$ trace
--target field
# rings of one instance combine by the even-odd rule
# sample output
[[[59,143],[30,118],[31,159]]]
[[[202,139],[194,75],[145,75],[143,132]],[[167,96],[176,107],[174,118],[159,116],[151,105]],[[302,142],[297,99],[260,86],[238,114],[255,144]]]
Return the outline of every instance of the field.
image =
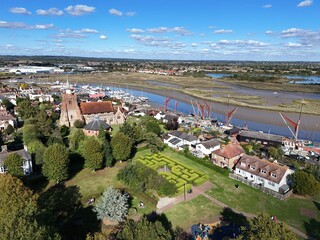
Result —
[[[139,158],[138,161],[151,168],[159,172],[159,174],[165,177],[169,181],[175,184],[178,190],[178,193],[183,193],[185,187],[186,189],[190,189],[192,185],[200,185],[205,182],[208,178],[208,176],[187,166],[172,159],[160,153],[151,155],[151,154]],[[161,169],[161,171],[158,170]]]
[[[308,234],[312,235],[312,229],[316,229],[320,228],[320,203],[319,205],[320,196],[313,198],[293,197],[282,201],[277,199],[258,190],[238,182],[205,166],[186,158],[183,156],[170,149],[166,149],[162,154],[171,159],[197,171],[207,175],[209,179],[214,185],[212,189],[206,192],[209,195],[226,204],[232,208],[240,211],[255,214],[265,212],[271,215],[276,215],[278,219],[299,230]],[[173,225],[184,227],[189,224],[191,226],[193,222],[187,221],[188,213],[187,209],[199,208],[201,212],[201,207],[197,201],[192,201],[188,203],[188,206],[184,211],[182,206],[178,205],[171,209],[168,213]],[[313,216],[317,216],[316,218],[312,218],[302,213],[307,210],[313,213]],[[174,211],[185,212],[184,218],[181,216],[175,216]],[[149,154],[147,150],[143,152],[140,152],[138,157]],[[180,218],[185,219],[184,223],[179,221]],[[240,188],[235,188],[235,184],[239,184]],[[200,219],[197,220],[200,221],[202,215],[199,213]],[[204,199],[204,204],[209,204]]]

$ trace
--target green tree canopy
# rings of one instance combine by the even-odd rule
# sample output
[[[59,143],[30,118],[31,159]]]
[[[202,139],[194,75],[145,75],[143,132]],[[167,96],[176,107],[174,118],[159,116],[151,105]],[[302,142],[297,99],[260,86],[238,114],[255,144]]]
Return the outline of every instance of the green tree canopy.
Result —
[[[67,148],[59,144],[53,144],[46,149],[43,156],[43,164],[42,169],[43,175],[47,177],[48,179],[56,182],[60,182],[67,179],[68,177],[68,171],[69,157]]]
[[[145,217],[143,217],[143,218],[136,222],[132,220],[127,221],[123,228],[119,231],[117,235],[117,239],[122,240],[142,240],[146,239],[159,240],[168,240],[173,239],[173,237],[170,231],[166,230],[166,229],[160,221],[151,222]]]
[[[104,161],[106,166],[109,167],[113,166],[113,161],[114,159],[112,153],[112,149],[110,144],[109,141],[105,140],[104,144],[103,145],[103,149]]]
[[[27,240],[60,239],[60,237],[38,222],[37,217],[39,210],[37,207],[37,195],[33,194],[31,190],[24,186],[22,182],[19,179],[7,174],[1,174],[0,177],[0,239],[21,240]]]
[[[74,132],[73,130],[69,136],[69,147],[70,149],[76,151],[74,150],[78,150],[80,144],[84,139],[85,141],[85,136],[82,130],[80,129],[76,129]]]
[[[320,192],[320,183],[313,175],[303,171],[297,171],[292,175],[293,187],[294,191],[299,194],[302,195],[314,195]]]
[[[5,133],[8,135],[12,135],[10,134],[14,133],[15,129],[14,128],[10,123],[5,130]]]
[[[19,154],[15,153],[10,153],[4,160],[4,165],[7,169],[8,172],[13,176],[18,177],[22,177],[24,174],[22,166],[23,166],[23,159]]]
[[[123,193],[119,190],[109,187],[103,194],[94,207],[93,211],[97,213],[97,218],[102,220],[105,218],[111,221],[117,222],[121,222],[124,221],[128,214],[129,206],[128,202],[129,200],[129,196],[127,193]]]
[[[78,119],[74,121],[74,127],[79,129],[84,127],[85,125],[84,121]]]
[[[164,146],[164,144],[162,140],[154,133],[153,132],[149,132],[145,134],[145,139],[148,145],[147,145],[151,152],[154,153],[158,152],[163,150]]]
[[[146,131],[148,132],[152,132],[156,134],[158,136],[160,136],[161,132],[161,130],[160,126],[155,119],[153,120],[151,120],[147,121],[146,126]]]
[[[279,223],[273,220],[272,220],[271,216],[270,216],[266,214],[260,214],[260,215],[251,220],[249,220],[249,225],[246,227],[244,227],[243,232],[238,238],[239,239],[256,240],[254,239],[265,240],[275,239],[282,240],[292,240],[296,239],[295,235],[289,230],[287,228],[283,223]]]
[[[2,103],[6,108],[6,110],[10,110],[14,109],[14,104],[9,101],[9,100],[5,98],[6,99],[2,99]]]
[[[24,144],[28,145],[30,142],[35,140],[39,140],[39,134],[38,130],[36,126],[32,124],[27,124],[23,126],[22,130],[23,136],[23,140]]]
[[[38,108],[34,106],[30,100],[30,99],[25,98],[27,99],[21,99],[19,102],[17,99],[18,112],[22,119],[27,120],[25,119],[29,119],[35,117],[38,112]]]
[[[111,142],[112,152],[114,157],[117,161],[122,160],[127,160],[131,154],[133,142],[132,139],[127,136],[123,133],[122,132],[118,132],[112,139]]]
[[[101,169],[103,166],[103,149],[101,144],[96,138],[92,137],[85,140],[82,145],[81,153],[85,160],[85,167],[89,168],[93,170]]]

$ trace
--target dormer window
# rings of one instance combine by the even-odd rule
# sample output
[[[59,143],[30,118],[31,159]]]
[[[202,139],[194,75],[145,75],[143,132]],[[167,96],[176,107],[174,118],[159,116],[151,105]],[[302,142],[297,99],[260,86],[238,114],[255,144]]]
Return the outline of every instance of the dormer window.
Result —
[[[255,166],[251,166],[250,169],[255,170],[256,169]]]
[[[264,169],[262,169],[261,172],[265,174],[268,172]]]
[[[276,178],[278,176],[274,173],[271,173],[271,176]]]
[[[241,166],[245,166],[247,165],[243,162],[241,162]]]

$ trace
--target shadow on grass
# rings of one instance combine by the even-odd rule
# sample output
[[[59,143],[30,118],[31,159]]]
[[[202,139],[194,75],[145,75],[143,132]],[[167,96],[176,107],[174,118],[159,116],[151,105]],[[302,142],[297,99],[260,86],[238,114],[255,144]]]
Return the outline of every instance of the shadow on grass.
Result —
[[[309,222],[304,222],[304,226],[306,230],[306,234],[309,236],[311,236],[315,238],[316,239],[320,239],[320,221],[318,221],[314,219],[310,219]]]
[[[69,155],[70,162],[69,167],[69,175],[68,179],[71,179],[84,168],[84,159],[79,153],[75,152],[71,152]]]
[[[239,226],[244,226],[248,225],[248,221],[247,217],[242,214],[234,212],[231,208],[224,208],[221,213],[221,221],[225,221],[230,223],[231,224],[235,224]]]
[[[63,239],[85,239],[87,233],[99,231],[101,226],[100,221],[97,220],[96,215],[92,210],[92,206],[84,207],[81,201],[81,195],[78,186],[71,186],[67,187],[61,184],[57,184],[41,194],[38,201],[40,209],[42,210],[39,216],[39,220],[46,225],[51,226],[58,230]]]
[[[320,211],[320,203],[316,201],[313,201],[313,202],[319,211]]]

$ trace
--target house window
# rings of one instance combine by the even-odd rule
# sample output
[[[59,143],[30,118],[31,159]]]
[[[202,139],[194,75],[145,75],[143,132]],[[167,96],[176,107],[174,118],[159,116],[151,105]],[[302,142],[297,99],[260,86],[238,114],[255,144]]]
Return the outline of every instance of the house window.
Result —
[[[249,167],[253,170],[257,169],[254,167],[256,166],[254,166]]]
[[[121,117],[122,116],[117,116],[117,119],[120,119]]]
[[[241,162],[241,166],[245,166],[245,163],[243,162]]]
[[[276,185],[272,182],[268,181],[268,184],[272,186],[274,186]]]
[[[253,178],[253,175],[251,173],[251,178]]]
[[[70,106],[72,102],[70,101],[72,100],[69,100],[69,104]]]
[[[267,173],[266,170],[262,169],[261,172],[265,174]]]
[[[241,170],[238,170],[239,173],[241,173]]]
[[[271,176],[276,178],[278,176],[274,173],[271,173]]]

